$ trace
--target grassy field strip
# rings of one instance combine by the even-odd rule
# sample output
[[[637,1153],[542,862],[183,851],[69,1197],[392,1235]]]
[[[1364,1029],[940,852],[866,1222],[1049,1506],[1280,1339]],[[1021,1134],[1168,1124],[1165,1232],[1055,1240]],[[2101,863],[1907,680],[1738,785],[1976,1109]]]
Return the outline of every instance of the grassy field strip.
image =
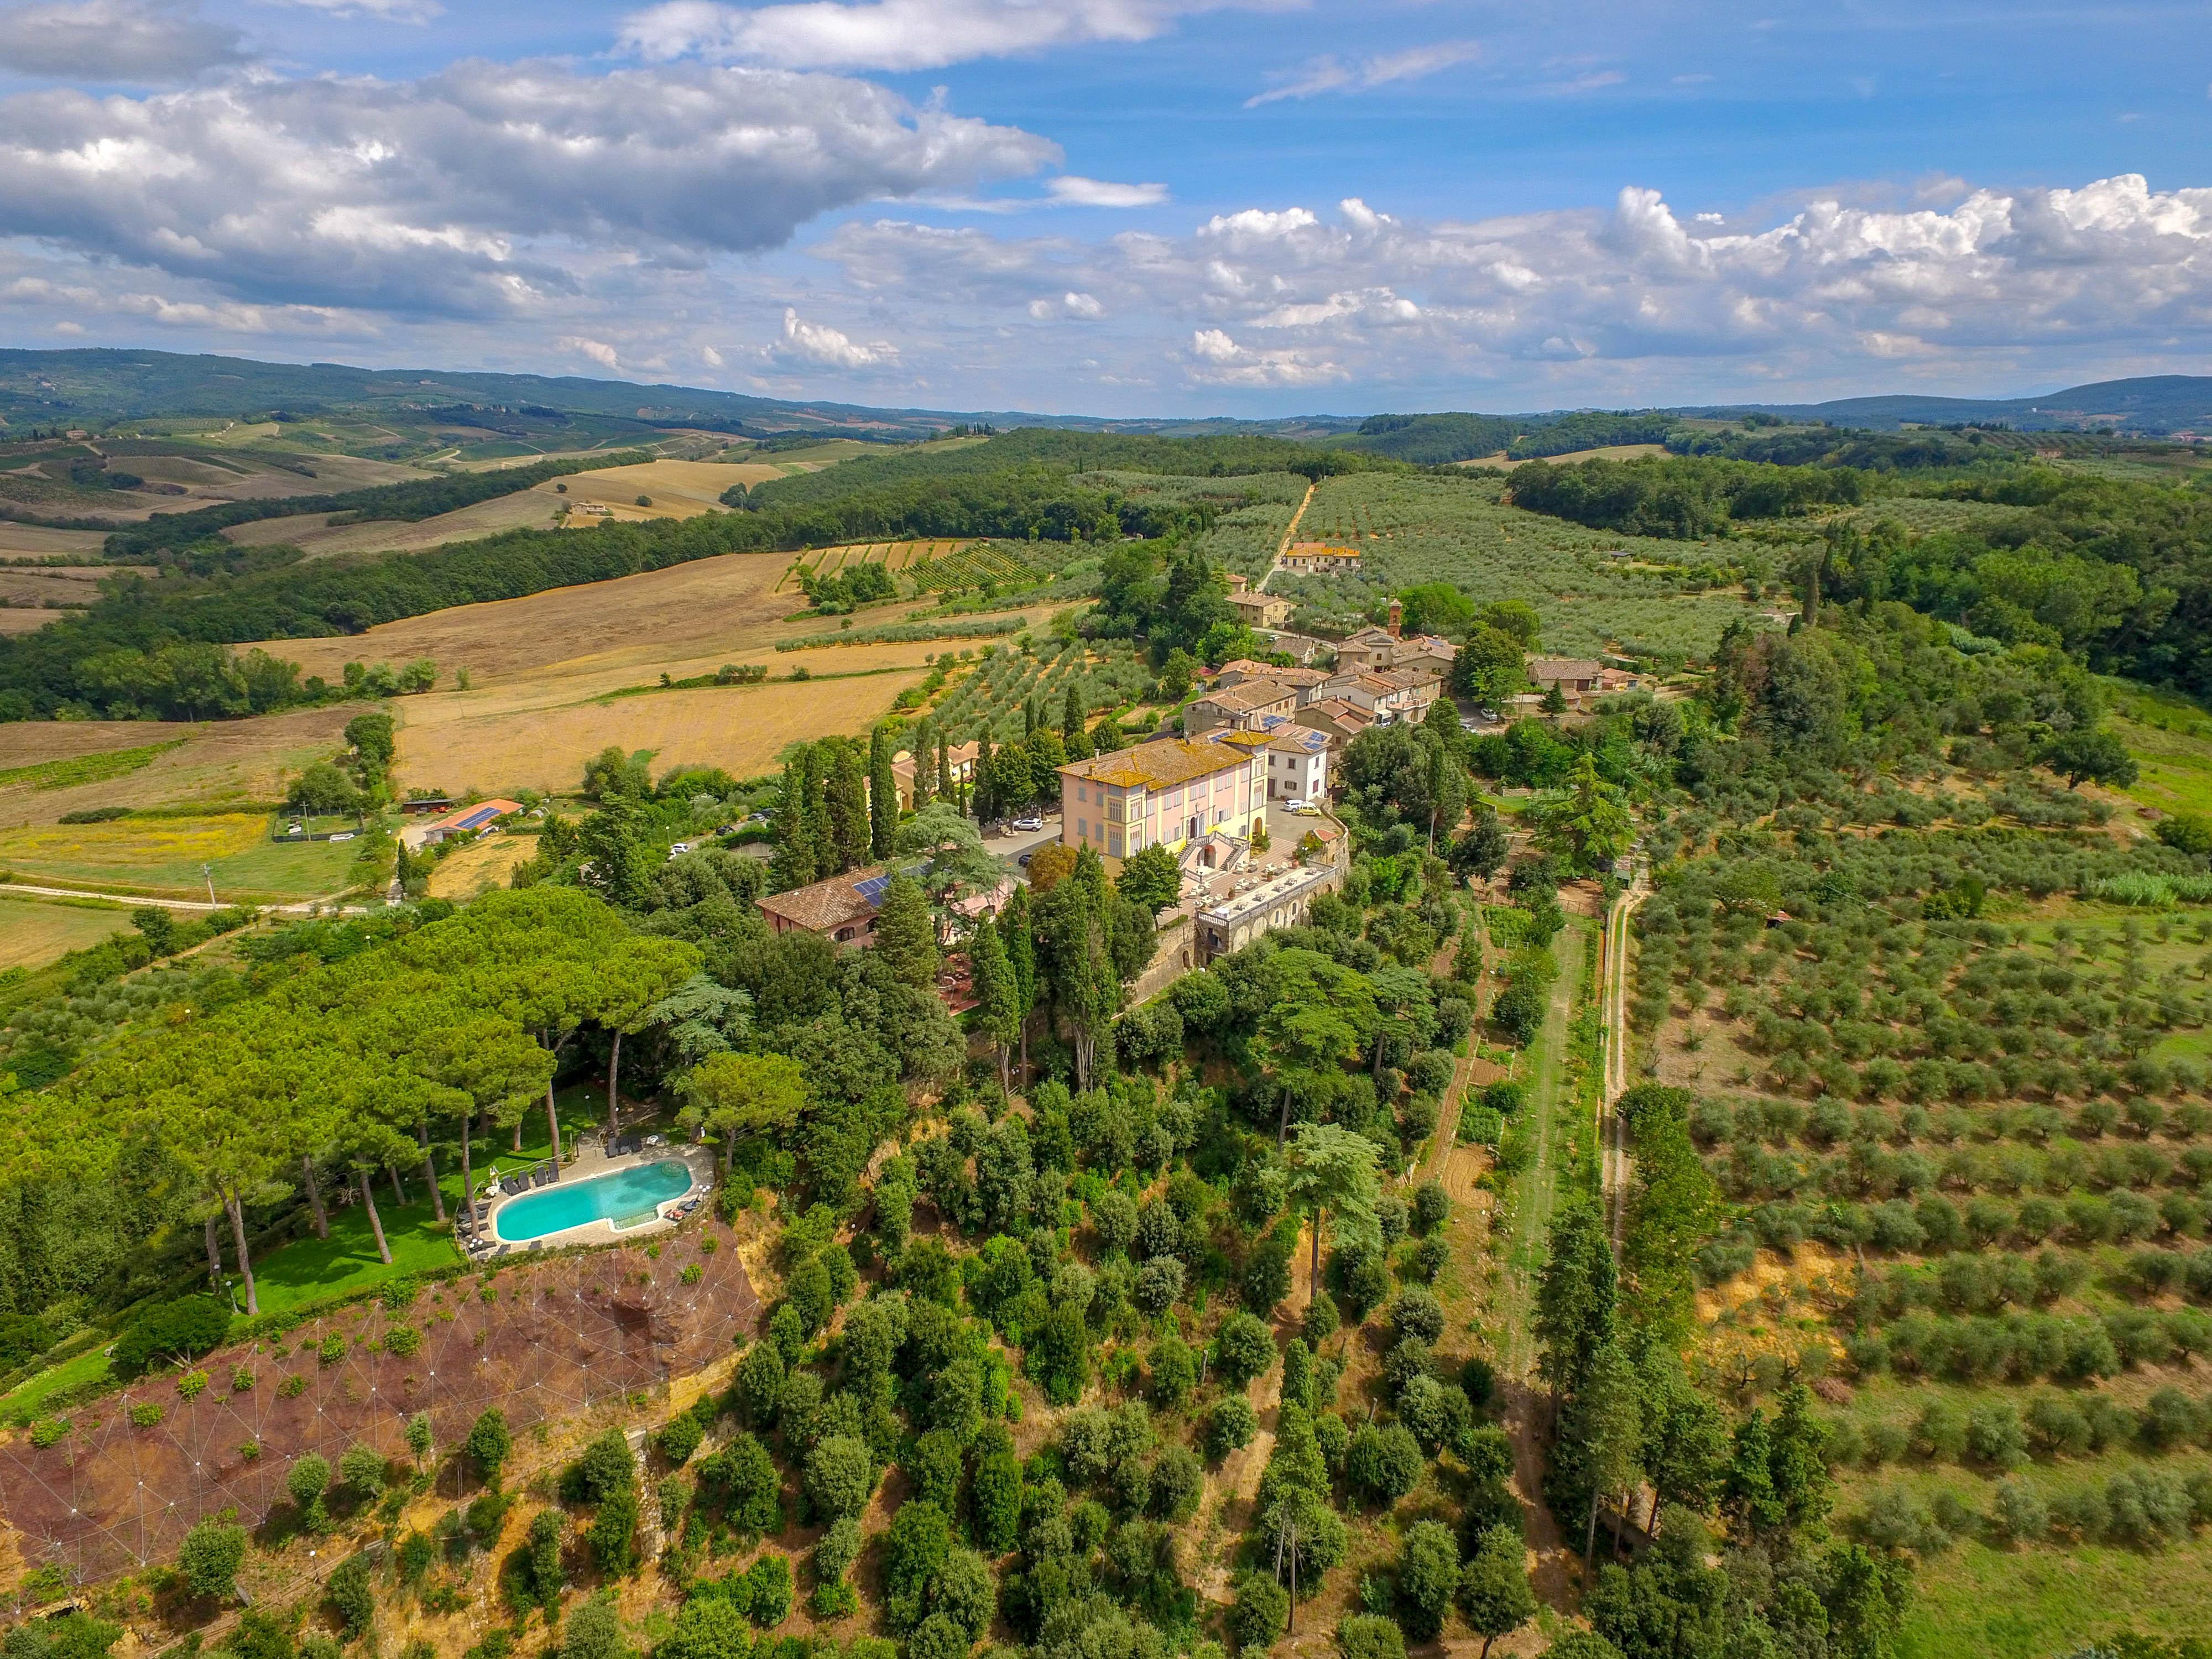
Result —
[[[1610,1107],[1628,1087],[1628,1028],[1626,1016],[1629,926],[1634,912],[1648,895],[1632,890],[1618,896],[1608,915],[1602,946],[1605,1048],[1604,1070],[1598,1101],[1597,1136],[1603,1152],[1602,1171],[1603,1190],[1609,1210],[1613,1248],[1617,1259],[1621,1247],[1630,1166],[1625,1139],[1625,1126]]]
[[[1583,924],[1572,919],[1552,942],[1559,972],[1541,1030],[1526,1112],[1533,1115],[1534,1152],[1528,1169],[1517,1178],[1497,1305],[1505,1425],[1513,1449],[1515,1486],[1527,1510],[1523,1530],[1536,1559],[1535,1579],[1540,1598],[1557,1606],[1565,1593],[1567,1567],[1557,1525],[1542,1499],[1543,1432],[1547,1401],[1534,1382],[1533,1325],[1534,1274],[1557,1194],[1557,1172],[1553,1149],[1571,1020],[1582,979]]]
[[[1508,1376],[1526,1376],[1534,1363],[1531,1336],[1534,1274],[1557,1195],[1557,1170],[1553,1154],[1553,1130],[1564,1076],[1569,1024],[1582,980],[1584,923],[1572,918],[1553,940],[1552,950],[1559,970],[1543,1026],[1535,1044],[1535,1066],[1529,1078],[1529,1099],[1524,1109],[1534,1117],[1534,1154],[1529,1169],[1519,1177],[1500,1305],[1504,1334],[1503,1368]]]

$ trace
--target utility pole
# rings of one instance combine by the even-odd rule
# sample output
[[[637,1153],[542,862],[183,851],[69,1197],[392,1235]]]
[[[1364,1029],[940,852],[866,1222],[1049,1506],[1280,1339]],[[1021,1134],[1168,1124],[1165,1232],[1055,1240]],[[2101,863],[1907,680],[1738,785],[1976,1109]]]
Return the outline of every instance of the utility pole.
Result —
[[[203,873],[207,884],[210,905],[212,908],[217,903],[212,883],[211,863],[203,863]]]

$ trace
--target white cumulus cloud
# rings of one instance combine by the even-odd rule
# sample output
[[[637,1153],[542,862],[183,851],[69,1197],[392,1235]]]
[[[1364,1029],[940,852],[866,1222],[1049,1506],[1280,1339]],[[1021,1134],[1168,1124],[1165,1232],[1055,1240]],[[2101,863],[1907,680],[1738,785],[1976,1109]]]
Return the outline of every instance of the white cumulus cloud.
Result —
[[[242,297],[411,312],[477,313],[531,304],[582,288],[599,262],[653,255],[685,261],[775,248],[813,216],[858,202],[1035,172],[1059,159],[1055,146],[1025,132],[909,104],[885,88],[846,77],[694,65],[588,75],[552,64],[463,62],[423,81],[255,79],[131,100],[54,89],[0,99],[0,225],[93,258],[118,258],[209,282]]]
[[[810,323],[800,319],[793,308],[786,308],[783,319],[783,336],[778,349],[779,355],[827,368],[848,370],[881,367],[896,362],[898,349],[886,341],[861,344],[834,327]]]
[[[619,369],[618,354],[615,347],[604,342],[585,337],[563,336],[556,343],[562,350],[581,356],[599,363],[611,371]]]
[[[1053,200],[1070,205],[1121,209],[1131,209],[1160,204],[1169,198],[1168,188],[1158,183],[1126,184],[1097,180],[1073,175],[1064,175],[1048,180],[1048,190]]]
[[[862,0],[861,4],[822,0],[744,7],[703,0],[666,0],[626,17],[618,37],[620,49],[656,62],[696,56],[713,61],[760,63],[790,68],[907,70],[932,69],[981,58],[1001,57],[1102,41],[1142,41],[1165,33],[1179,15],[1231,4],[1269,3],[1269,0]]]

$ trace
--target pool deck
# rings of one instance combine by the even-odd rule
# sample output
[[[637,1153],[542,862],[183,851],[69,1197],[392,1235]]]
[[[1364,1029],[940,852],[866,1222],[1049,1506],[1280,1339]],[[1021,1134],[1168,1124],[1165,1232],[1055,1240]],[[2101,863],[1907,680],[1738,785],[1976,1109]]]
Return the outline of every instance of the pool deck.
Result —
[[[672,1142],[613,1158],[605,1154],[604,1140],[596,1136],[580,1144],[575,1159],[561,1165],[560,1184],[568,1185],[642,1165],[675,1159],[687,1164],[694,1183],[687,1192],[658,1205],[659,1219],[617,1229],[611,1218],[602,1218],[521,1242],[506,1241],[498,1233],[499,1217],[507,1206],[532,1194],[500,1194],[489,1200],[490,1211],[480,1236],[490,1239],[492,1249],[469,1253],[471,1261],[486,1262],[545,1249],[586,1244],[605,1244],[672,1231],[677,1224],[669,1212],[688,1199],[712,1194],[717,1171],[712,1151],[707,1147]],[[539,1187],[532,1190],[541,1194],[551,1188]]]

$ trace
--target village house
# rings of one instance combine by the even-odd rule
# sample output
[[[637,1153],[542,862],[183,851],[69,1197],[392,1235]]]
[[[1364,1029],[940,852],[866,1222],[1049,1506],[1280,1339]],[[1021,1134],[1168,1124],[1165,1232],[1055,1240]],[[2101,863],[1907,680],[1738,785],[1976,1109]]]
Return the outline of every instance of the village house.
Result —
[[[1320,689],[1329,698],[1345,701],[1382,721],[1419,721],[1437,698],[1439,683],[1434,676],[1391,670],[1337,674]]]
[[[780,934],[805,931],[829,939],[836,943],[866,946],[873,944],[876,918],[892,876],[880,866],[872,866],[781,893],[762,896],[755,902],[774,932]]]
[[[1115,867],[1126,857],[1155,844],[1178,851],[1187,842],[1217,830],[1244,838],[1265,818],[1265,757],[1227,744],[1202,738],[1152,741],[1060,768],[1063,845],[1092,848]]]
[[[1362,555],[1352,548],[1319,543],[1299,543],[1290,547],[1280,558],[1281,568],[1295,574],[1306,574],[1356,572],[1362,568]]]
[[[1250,589],[1246,577],[1233,573],[1226,575],[1227,602],[1239,622],[1253,629],[1277,629],[1287,623],[1294,608],[1291,600]]]
[[[410,826],[403,832],[403,842],[415,848],[436,845],[457,836],[464,836],[487,830],[502,818],[523,811],[520,802],[497,798],[463,807],[418,826]]]
[[[1297,690],[1300,705],[1311,700],[1315,689],[1328,678],[1328,671],[1315,668],[1279,665],[1259,663],[1245,658],[1225,662],[1218,672],[1215,684],[1223,688],[1232,688],[1255,679],[1264,679]]]
[[[1302,799],[1311,803],[1327,799],[1328,791],[1330,741],[1328,733],[1306,726],[1285,722],[1275,729],[1267,741],[1267,797],[1270,801]]]
[[[755,903],[775,933],[807,931],[840,944],[866,947],[875,943],[875,924],[886,891],[896,872],[882,866],[872,866],[781,893],[763,896]],[[1010,877],[992,891],[981,891],[951,901],[946,919],[957,932],[960,922],[971,923],[1001,908],[1012,891],[1015,883]],[[927,866],[908,866],[908,873],[924,874]],[[939,926],[940,942],[947,942],[945,927]]]
[[[1593,659],[1532,658],[1526,663],[1528,679],[1545,691],[1557,684],[1564,696],[1591,692],[1598,689],[1602,672],[1601,664]]]
[[[1440,677],[1449,672],[1456,656],[1456,648],[1449,641],[1436,635],[1404,635],[1402,632],[1402,604],[1393,599],[1389,606],[1387,624],[1360,629],[1337,645],[1337,672],[1402,669],[1429,670]]]
[[[1223,727],[1251,731],[1268,720],[1288,716],[1297,706],[1299,694],[1293,689],[1271,680],[1254,678],[1229,688],[1218,688],[1187,705],[1184,714],[1185,731],[1194,738]]]
[[[1373,713],[1339,696],[1330,696],[1319,698],[1296,711],[1292,718],[1297,725],[1322,732],[1333,750],[1340,750],[1374,723]]]

